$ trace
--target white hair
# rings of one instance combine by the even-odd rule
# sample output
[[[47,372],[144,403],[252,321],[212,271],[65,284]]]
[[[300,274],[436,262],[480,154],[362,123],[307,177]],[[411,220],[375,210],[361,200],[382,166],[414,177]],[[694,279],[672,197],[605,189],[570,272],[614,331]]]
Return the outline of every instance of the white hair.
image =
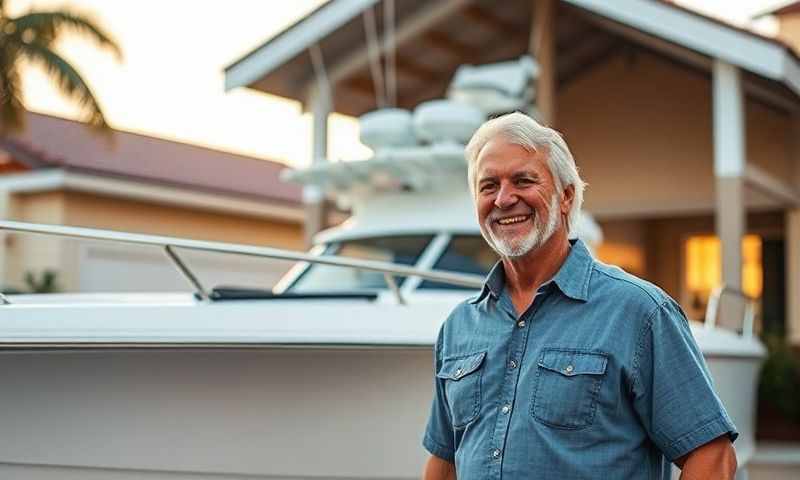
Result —
[[[498,136],[513,144],[518,145],[530,152],[542,152],[546,155],[548,167],[553,177],[560,198],[565,188],[572,185],[574,189],[574,196],[567,220],[567,228],[570,233],[577,227],[583,200],[583,192],[586,184],[580,177],[572,155],[562,136],[554,129],[541,125],[529,116],[519,112],[513,112],[487,121],[474,133],[465,150],[465,155],[467,163],[469,187],[474,199],[476,190],[475,166],[479,153],[489,141]]]

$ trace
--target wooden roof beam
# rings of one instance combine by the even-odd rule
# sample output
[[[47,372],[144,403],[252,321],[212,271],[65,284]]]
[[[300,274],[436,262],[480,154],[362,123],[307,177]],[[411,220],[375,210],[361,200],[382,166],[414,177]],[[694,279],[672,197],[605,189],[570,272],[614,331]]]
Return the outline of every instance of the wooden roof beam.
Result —
[[[539,75],[536,81],[536,106],[541,122],[547,125],[555,125],[557,109],[556,101],[557,79],[556,32],[555,34],[556,5],[555,0],[537,0],[534,5],[529,50],[532,57],[536,59],[540,68]]]
[[[434,25],[448,18],[473,0],[454,0],[447,2],[432,2],[421,8],[412,16],[404,20],[395,31],[395,42],[394,48],[398,48],[407,41],[417,37]],[[366,43],[353,50],[340,61],[330,65],[328,69],[330,81],[334,84],[367,66],[369,59],[368,46]],[[381,37],[379,49],[383,56],[386,52],[387,42]]]
[[[469,5],[462,10],[463,15],[476,24],[480,24],[493,31],[505,33],[513,31],[519,28],[519,25],[508,21],[486,10],[475,5]]]
[[[397,55],[395,61],[396,67],[400,73],[404,73],[425,81],[432,81],[441,79],[442,74],[408,58],[407,56],[401,56]]]
[[[457,60],[463,59],[467,59],[474,56],[475,48],[455,40],[451,37],[441,32],[433,31],[428,31],[423,34],[420,39],[423,43],[447,52]]]
[[[586,39],[579,43],[569,50],[563,50],[559,57],[558,64],[558,85],[567,84],[583,72],[590,69],[599,63],[606,61],[610,56],[620,49],[622,42],[616,38],[603,34],[597,33],[586,37]]]

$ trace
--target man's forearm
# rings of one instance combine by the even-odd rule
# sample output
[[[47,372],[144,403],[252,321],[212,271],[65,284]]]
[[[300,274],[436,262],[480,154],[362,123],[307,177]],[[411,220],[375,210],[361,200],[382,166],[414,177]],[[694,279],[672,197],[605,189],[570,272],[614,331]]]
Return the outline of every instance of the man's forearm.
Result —
[[[707,479],[732,480],[736,474],[737,464],[735,452],[727,436],[722,436],[694,450],[677,462],[682,469],[680,480],[696,480]]]
[[[456,480],[456,472],[454,464],[433,455],[431,455],[426,463],[423,474],[423,480]]]

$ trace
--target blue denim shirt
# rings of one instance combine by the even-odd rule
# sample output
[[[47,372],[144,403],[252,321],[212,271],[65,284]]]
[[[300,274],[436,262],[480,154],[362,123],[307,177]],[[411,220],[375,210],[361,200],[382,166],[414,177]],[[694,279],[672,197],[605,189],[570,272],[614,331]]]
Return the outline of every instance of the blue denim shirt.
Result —
[[[713,389],[711,378],[681,308],[660,289],[619,269],[595,261],[582,243],[576,240],[559,272],[539,289],[531,306],[518,318],[504,287],[504,274],[501,262],[492,269],[480,294],[457,306],[443,325],[435,349],[435,394],[423,444],[431,454],[455,463],[458,479],[670,479],[670,462],[725,433],[734,441],[738,433]]]

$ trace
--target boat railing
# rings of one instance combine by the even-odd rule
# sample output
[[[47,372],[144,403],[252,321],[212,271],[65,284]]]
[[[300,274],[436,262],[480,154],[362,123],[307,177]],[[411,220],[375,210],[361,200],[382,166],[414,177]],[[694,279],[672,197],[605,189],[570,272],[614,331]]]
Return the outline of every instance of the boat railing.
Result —
[[[199,240],[80,227],[11,221],[0,221],[0,231],[39,234],[94,240],[108,241],[127,244],[149,245],[162,248],[166,255],[191,286],[199,299],[206,301],[212,300],[209,292],[196,276],[189,266],[178,254],[176,249],[182,249],[229,254],[234,254],[289,261],[303,262],[371,271],[382,273],[387,284],[399,304],[405,304],[406,302],[399,288],[395,277],[419,277],[425,280],[478,289],[483,285],[483,278],[475,275],[423,269],[386,262],[329,255],[319,255],[269,247]],[[11,301],[0,293],[0,304],[10,304]]]
[[[707,329],[716,328],[721,308],[722,300],[728,296],[736,298],[744,302],[744,307],[743,316],[740,333],[744,338],[751,338],[753,334],[757,304],[757,300],[741,290],[727,285],[722,285],[714,289],[710,295],[705,314],[705,319],[704,324]]]

